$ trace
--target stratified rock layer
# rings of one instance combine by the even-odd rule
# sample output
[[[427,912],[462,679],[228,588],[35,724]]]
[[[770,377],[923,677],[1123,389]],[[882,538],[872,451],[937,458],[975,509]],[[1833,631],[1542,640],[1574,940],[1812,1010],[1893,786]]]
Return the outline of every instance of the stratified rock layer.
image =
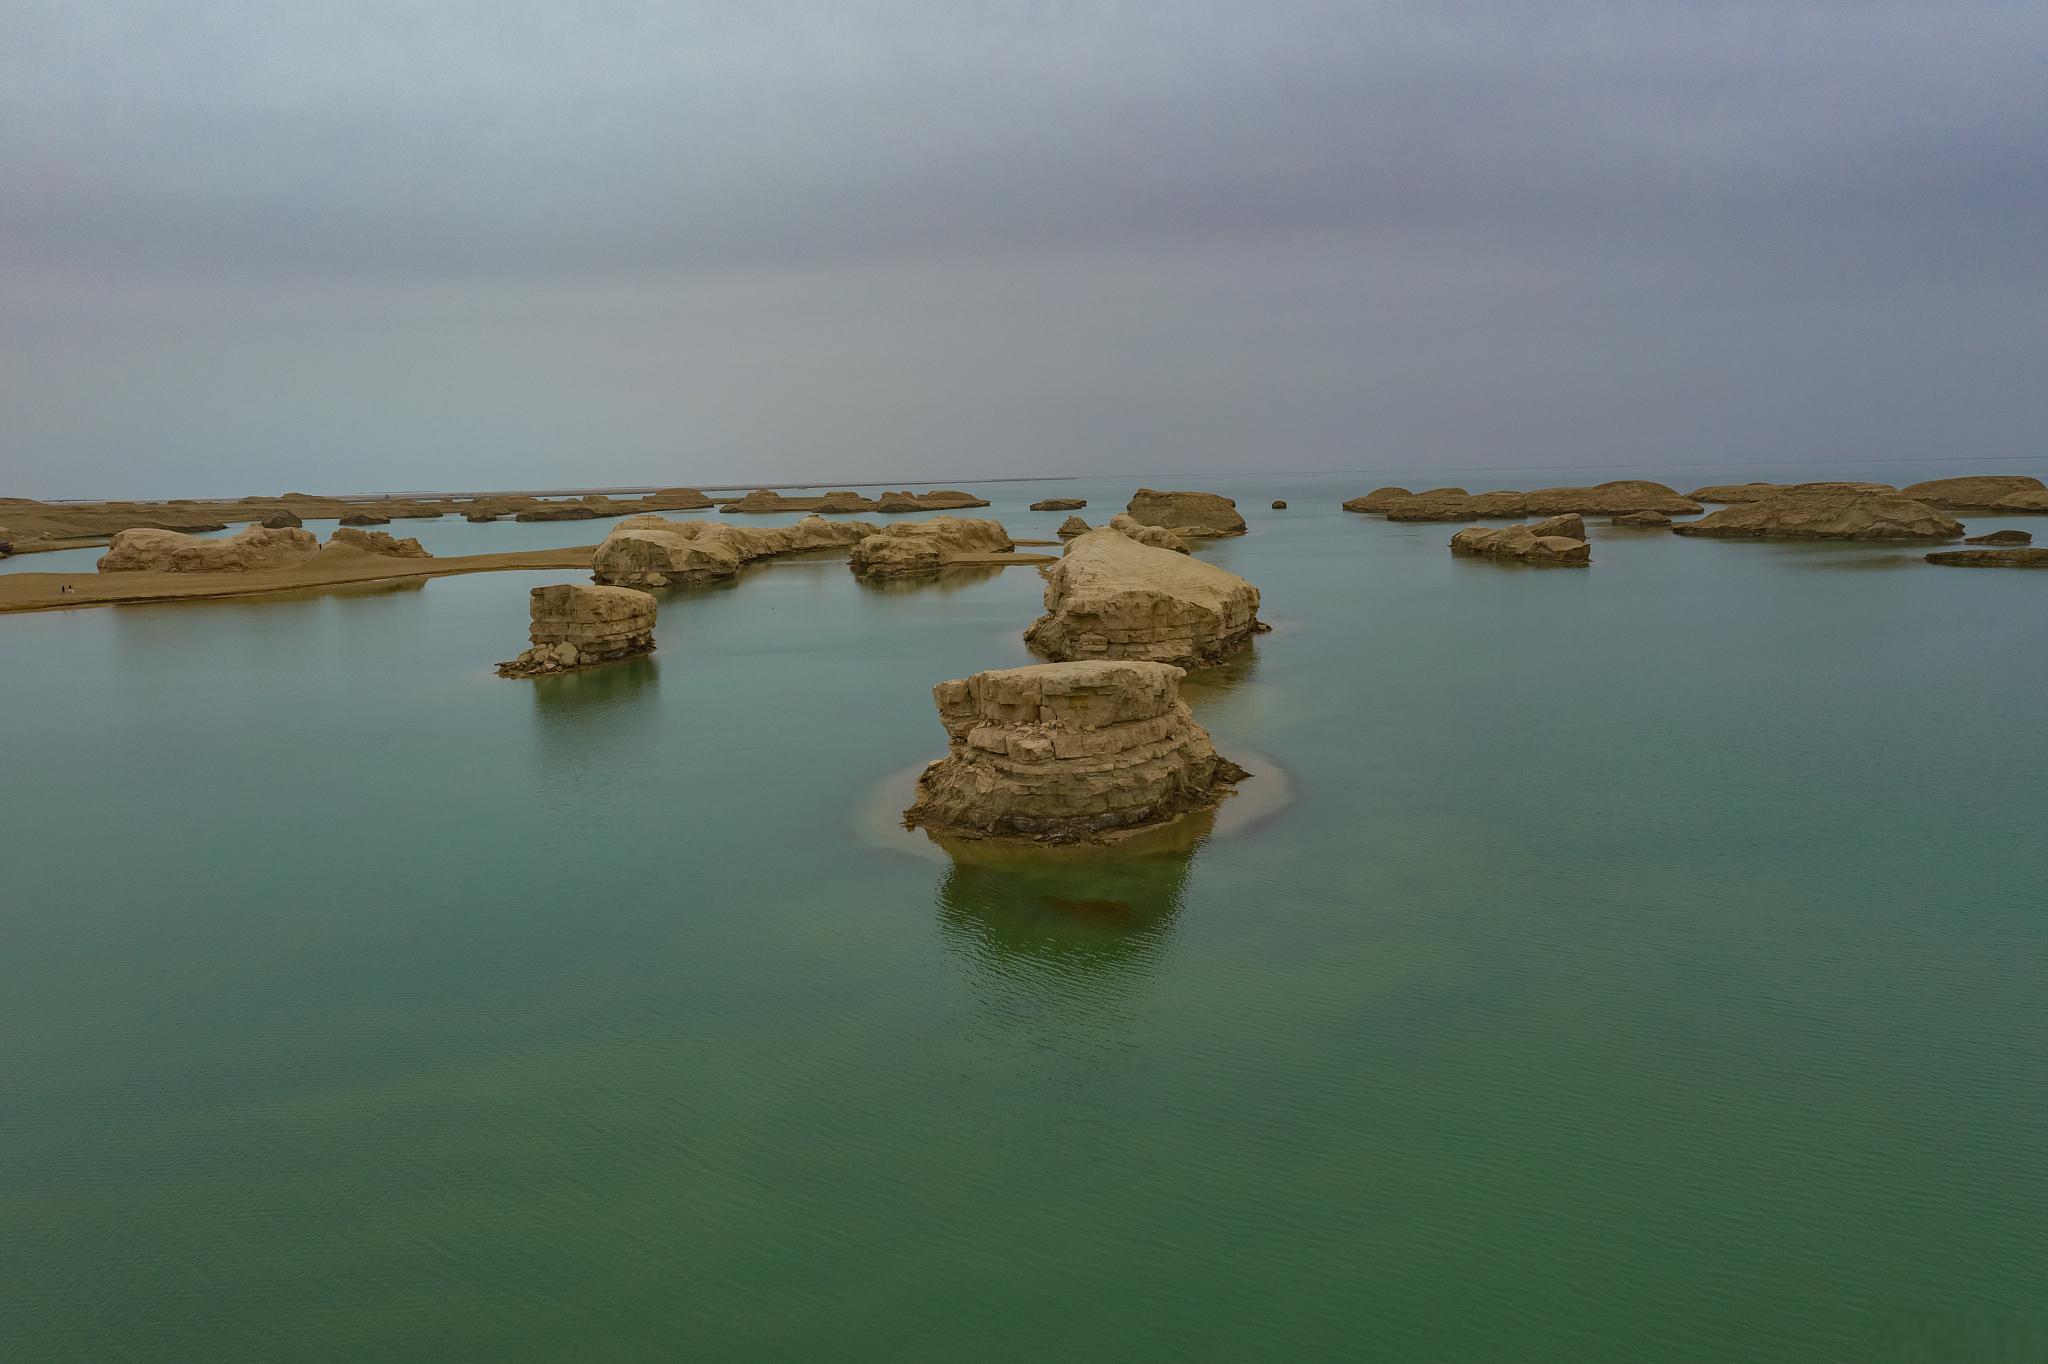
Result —
[[[893,523],[855,543],[849,555],[849,566],[856,575],[864,577],[902,576],[936,572],[948,564],[969,557],[1008,553],[1016,547],[1004,527],[996,521],[942,516],[919,521]]]
[[[1245,773],[1221,757],[1178,695],[1181,668],[1145,662],[1065,662],[984,672],[938,684],[932,692],[949,739],[949,753],[919,775],[916,801],[904,815],[907,823],[944,835],[971,838],[1017,838],[1054,843],[1084,841],[1139,830],[1215,804]]]
[[[557,584],[532,589],[530,600],[532,646],[515,659],[497,666],[500,676],[531,677],[633,657],[653,651],[657,604],[650,594],[621,587]]]
[[[1586,541],[1567,537],[1537,535],[1531,526],[1517,525],[1498,529],[1469,528],[1456,533],[1448,544],[1455,554],[1552,566],[1584,566],[1590,563],[1590,546]]]
[[[1778,494],[1756,502],[1733,504],[1693,522],[1673,526],[1677,535],[1728,538],[1885,540],[1911,539],[1936,540],[1958,537],[1964,528],[1958,521],[1923,502],[1899,495],[1844,493],[1822,494]]]
[[[1258,626],[1259,591],[1246,580],[1201,560],[1138,543],[1114,528],[1101,528],[1072,539],[1060,561],[1041,570],[1047,580],[1044,614],[1026,630],[1025,641],[1038,655],[1057,660],[1098,659],[1142,660],[1191,667],[1220,660],[1243,645]]]
[[[1234,500],[1215,494],[1196,491],[1164,491],[1141,488],[1132,497],[1125,511],[1140,524],[1164,528],[1182,537],[1221,537],[1245,534],[1247,524],[1236,510]]]
[[[147,571],[172,572],[243,572],[287,567],[307,561],[320,547],[316,535],[302,529],[253,526],[226,539],[207,539],[171,531],[142,528],[123,530],[114,535],[107,553],[96,562],[100,572]]]
[[[620,521],[593,556],[593,575],[600,584],[644,588],[703,582],[733,577],[743,565],[758,559],[809,550],[848,546],[877,533],[880,527],[865,521],[827,521],[815,515],[785,527],[743,527],[715,521],[680,522],[653,515],[639,515]]]

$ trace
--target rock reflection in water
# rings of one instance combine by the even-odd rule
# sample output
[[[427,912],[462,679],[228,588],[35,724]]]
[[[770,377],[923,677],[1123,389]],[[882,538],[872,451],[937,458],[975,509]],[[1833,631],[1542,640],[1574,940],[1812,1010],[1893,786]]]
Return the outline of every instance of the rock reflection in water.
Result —
[[[909,593],[924,591],[953,592],[987,581],[1005,571],[1005,565],[983,564],[957,564],[943,566],[935,573],[888,576],[856,575],[856,580],[864,590],[880,594]]]
[[[524,683],[531,691],[535,726],[535,751],[546,777],[573,781],[587,776],[593,783],[630,787],[621,775],[646,767],[642,759],[659,730],[658,692],[660,669],[658,656],[646,656],[540,678]]]

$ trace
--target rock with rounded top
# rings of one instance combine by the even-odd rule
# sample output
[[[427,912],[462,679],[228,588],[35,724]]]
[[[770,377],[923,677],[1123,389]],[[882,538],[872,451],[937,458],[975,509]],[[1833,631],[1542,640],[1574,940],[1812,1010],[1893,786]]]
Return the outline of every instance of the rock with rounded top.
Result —
[[[1285,499],[1275,499],[1270,505],[1272,509],[1277,510],[1286,509],[1288,505]]]
[[[1407,489],[1390,485],[1374,489],[1366,494],[1345,501],[1342,505],[1342,510],[1364,513],[1384,513],[1394,505],[1416,495]]]
[[[319,548],[318,538],[304,529],[251,526],[233,537],[210,539],[169,531],[141,527],[116,532],[96,567],[102,572],[150,571],[165,572],[246,572],[285,568],[305,563]]]
[[[532,646],[515,659],[498,665],[499,674],[508,677],[533,677],[652,653],[658,606],[651,594],[626,588],[569,583],[534,588],[530,595],[530,640]]]
[[[2048,490],[2022,490],[2000,497],[1989,510],[2015,512],[2048,513]]]
[[[1029,510],[1036,512],[1053,511],[1077,511],[1083,509],[1088,505],[1086,499],[1066,498],[1052,498],[1034,502],[1029,505]]]
[[[1003,526],[996,521],[941,516],[919,521],[893,523],[854,544],[849,556],[849,567],[859,577],[903,576],[934,572],[964,557],[1009,553],[1016,546]]]
[[[289,510],[279,509],[266,516],[260,523],[263,528],[272,529],[287,529],[301,527],[304,521],[297,515]]]
[[[1218,661],[1243,646],[1258,627],[1259,591],[1243,578],[1195,558],[1143,544],[1107,526],[1074,538],[1059,561],[1040,570],[1047,580],[1044,600],[1046,611],[1025,633],[1025,642],[1036,653],[1055,660],[1102,659],[1142,660],[1190,667]]]
[[[1537,536],[1528,525],[1515,525],[1497,529],[1475,527],[1462,530],[1453,536],[1449,546],[1455,554],[1549,566],[1584,566],[1590,564],[1590,545],[1584,540],[1558,536]]]
[[[515,521],[525,523],[545,523],[597,519],[599,515],[598,509],[584,502],[564,502],[560,503],[549,503],[520,510],[514,516]]]
[[[390,524],[391,517],[369,512],[354,512],[338,518],[338,524],[347,527],[362,527]]]
[[[1169,530],[1182,537],[1223,537],[1244,534],[1247,528],[1244,519],[1236,510],[1234,500],[1217,494],[1195,491],[1168,491],[1140,488],[1130,500],[1125,512],[1140,523]]]
[[[2016,495],[2030,493],[2048,494],[2048,487],[2038,477],[2009,475],[2005,476],[1967,476],[1925,481],[1909,485],[1901,491],[1904,496],[1944,510],[1962,510],[2017,509],[2002,505]]]
[[[2030,532],[2016,529],[2003,529],[1989,533],[1965,538],[1964,543],[1968,545],[2013,546],[2023,546],[2031,544],[2032,536]]]
[[[905,813],[905,823],[955,838],[1003,838],[1055,843],[1109,840],[1216,804],[1245,773],[1220,756],[1177,692],[1183,669],[1150,662],[1088,661],[1043,664],[984,672],[938,684],[932,691],[948,740],[948,754],[919,775],[915,803]]]
[[[1922,501],[1898,495],[1842,493],[1838,494],[1778,494],[1756,502],[1732,504],[1692,522],[1673,526],[1677,535],[1716,538],[1864,540],[1943,540],[1962,535],[1962,523]]]

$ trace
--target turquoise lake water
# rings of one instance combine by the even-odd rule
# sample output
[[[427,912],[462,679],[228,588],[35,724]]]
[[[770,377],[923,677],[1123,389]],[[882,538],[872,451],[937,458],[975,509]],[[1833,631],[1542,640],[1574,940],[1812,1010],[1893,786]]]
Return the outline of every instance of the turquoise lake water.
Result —
[[[1222,753],[1253,752],[1286,771],[1285,805],[1187,852],[1031,866],[951,863],[872,832],[884,782],[943,750],[931,683],[1017,662],[1042,586],[1030,569],[959,573],[920,587],[864,588],[834,555],[760,564],[728,587],[665,593],[654,658],[535,684],[492,676],[525,642],[527,588],[569,574],[500,574],[265,600],[0,617],[0,1252],[0,1359],[560,1359],[2041,1361],[2048,1348],[2048,574],[1934,569],[1911,548],[1713,543],[1595,525],[1591,570],[1526,570],[1451,557],[1448,525],[1396,525],[1336,509],[1374,477],[1164,480],[1235,494],[1253,530],[1200,552],[1259,585],[1274,632],[1185,691]],[[440,554],[595,541],[608,523],[520,526],[397,522]],[[1100,521],[1139,480],[986,485],[1013,534],[1050,534],[1031,498],[1084,495]],[[1404,481],[1521,487],[1558,478],[1457,471]]]

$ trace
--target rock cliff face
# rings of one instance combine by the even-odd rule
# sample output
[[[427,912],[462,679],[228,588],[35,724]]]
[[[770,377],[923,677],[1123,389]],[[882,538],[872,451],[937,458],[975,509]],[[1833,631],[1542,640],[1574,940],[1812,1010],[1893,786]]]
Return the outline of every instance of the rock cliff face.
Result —
[[[2011,548],[1936,552],[1925,556],[1928,562],[1946,566],[2000,568],[2048,568],[2048,549],[2030,548]]]
[[[1126,513],[1117,513],[1106,523],[1108,527],[1141,544],[1182,554],[1191,554],[1191,549],[1179,535],[1158,526],[1141,524]]]
[[[1966,545],[2016,546],[2031,545],[2032,537],[2030,532],[2013,529],[2004,529],[1977,536],[1966,537],[1964,541]]]
[[[304,529],[252,527],[226,539],[205,539],[176,532],[143,528],[119,531],[112,539],[107,553],[96,562],[99,572],[147,571],[170,572],[243,572],[288,567],[306,562],[319,548],[318,538]]]
[[[532,677],[652,653],[658,604],[650,594],[625,588],[576,584],[557,584],[532,589],[530,600],[532,647],[513,660],[497,665],[501,677]]]
[[[1062,522],[1056,534],[1063,539],[1087,533],[1091,528],[1085,520],[1078,516],[1069,516]]]
[[[1180,536],[1217,537],[1240,535],[1246,532],[1246,522],[1237,511],[1233,500],[1216,494],[1190,491],[1161,491],[1142,487],[1132,497],[1126,509],[1128,514],[1140,524],[1164,528]]]
[[[1919,482],[1900,490],[1903,495],[1941,509],[1956,510],[1983,510],[1996,508],[2014,495],[2026,493],[2048,493],[2048,487],[2038,478],[2030,476],[1970,476]]]
[[[877,524],[855,521],[827,521],[817,515],[782,527],[741,527],[713,521],[679,522],[652,515],[639,515],[622,520],[599,547],[593,559],[593,573],[598,583],[631,587],[660,587],[676,584],[705,582],[734,576],[744,564],[757,559],[808,550],[849,546],[879,531]]]
[[[1384,513],[1395,504],[1415,495],[1409,490],[1391,485],[1378,488],[1362,496],[1345,501],[1341,507],[1347,511],[1366,513]]]
[[[418,539],[410,537],[399,539],[386,532],[340,527],[334,531],[324,549],[342,549],[393,557],[423,559],[433,556],[421,546]]]
[[[1029,510],[1037,512],[1048,511],[1079,511],[1087,506],[1086,499],[1072,499],[1056,498],[1040,500],[1029,505]]]
[[[1038,655],[1057,660],[1104,659],[1139,660],[1190,667],[1217,661],[1241,647],[1258,627],[1259,591],[1242,578],[1194,558],[1143,545],[1112,528],[1102,528],[1074,538],[1060,561],[1041,570],[1048,581],[1044,596],[1046,611],[1025,633],[1025,641]]]
[[[1530,526],[1516,525],[1499,529],[1471,528],[1460,531],[1451,538],[1450,547],[1453,553],[1535,564],[1561,566],[1584,566],[1590,563],[1590,546],[1586,541],[1562,536],[1538,536]]]
[[[1010,553],[1016,546],[1000,522],[943,516],[926,520],[891,524],[854,544],[849,556],[849,567],[859,577],[881,577],[931,573],[965,556]]]
[[[1180,668],[1143,662],[1065,662],[991,671],[938,684],[932,692],[949,739],[949,754],[920,774],[916,801],[905,814],[906,823],[953,837],[1026,839],[1054,844],[1098,840],[1156,825],[1217,803],[1245,773],[1221,757],[1178,695]]]
[[[1961,536],[1962,524],[1923,502],[1897,495],[1845,493],[1841,494],[1778,494],[1756,502],[1729,505],[1696,521],[1673,526],[1674,533],[1685,537],[1883,540],[1907,539],[1938,540]]]

